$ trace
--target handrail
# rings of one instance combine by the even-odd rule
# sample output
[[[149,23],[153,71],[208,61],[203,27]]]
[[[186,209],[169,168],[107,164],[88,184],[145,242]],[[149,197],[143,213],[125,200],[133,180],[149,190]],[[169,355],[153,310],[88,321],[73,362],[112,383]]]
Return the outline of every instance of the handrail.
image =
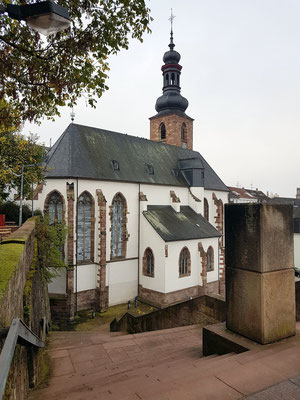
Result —
[[[6,383],[10,369],[11,364],[14,354],[15,349],[17,342],[22,345],[26,346],[31,345],[41,348],[45,346],[45,342],[42,340],[30,330],[20,318],[14,318],[8,331],[6,339],[2,350],[0,356],[0,399],[2,399],[5,389]],[[44,335],[47,331],[48,325],[45,317],[42,321],[43,325],[43,331]]]

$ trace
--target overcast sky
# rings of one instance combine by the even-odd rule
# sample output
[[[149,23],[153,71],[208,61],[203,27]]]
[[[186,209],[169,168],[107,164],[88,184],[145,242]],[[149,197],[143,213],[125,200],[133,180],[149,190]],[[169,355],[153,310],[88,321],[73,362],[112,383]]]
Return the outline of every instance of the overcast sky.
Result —
[[[109,89],[99,100],[96,109],[90,109],[82,98],[75,108],[75,123],[88,125],[142,137],[149,137],[149,117],[155,114],[155,102],[162,92],[161,70],[163,53],[168,50],[170,24],[168,20],[172,6],[175,17],[174,24],[174,36],[175,48],[181,55],[180,63],[183,67],[181,77],[181,94],[190,101],[186,113],[194,119],[194,149],[200,152],[227,185],[232,186],[257,187],[265,192],[269,191],[287,197],[296,196],[296,187],[300,185],[299,163],[300,145],[300,0],[146,0],[154,19],[151,25],[152,34],[145,35],[143,44],[133,40],[128,51],[122,51],[110,60],[110,77],[107,82]],[[24,130],[38,133],[41,141],[49,145],[50,137],[55,142],[70,122],[70,109],[62,108],[61,117],[52,122],[46,120],[39,126],[26,124]]]

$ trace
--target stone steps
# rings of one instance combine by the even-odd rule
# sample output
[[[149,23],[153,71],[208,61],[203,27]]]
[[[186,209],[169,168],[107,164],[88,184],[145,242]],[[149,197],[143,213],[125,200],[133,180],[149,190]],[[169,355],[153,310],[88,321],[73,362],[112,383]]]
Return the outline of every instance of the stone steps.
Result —
[[[246,352],[238,354],[232,353],[220,356],[214,355],[202,357],[202,337],[200,328],[192,326],[132,335],[112,335],[108,332],[67,333],[51,336],[59,347],[62,341],[67,341],[70,345],[49,351],[53,361],[53,376],[48,387],[32,393],[29,399],[58,400],[87,400],[91,399],[110,400],[174,400],[178,399],[191,400],[233,400],[284,380],[288,376],[296,376],[300,368],[300,351],[299,340],[289,340]],[[284,361],[289,360],[288,366]]]

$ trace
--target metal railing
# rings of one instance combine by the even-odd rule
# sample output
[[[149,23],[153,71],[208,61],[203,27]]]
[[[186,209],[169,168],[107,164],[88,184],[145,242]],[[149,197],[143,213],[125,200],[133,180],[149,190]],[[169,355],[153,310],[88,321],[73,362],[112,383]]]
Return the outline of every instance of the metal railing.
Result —
[[[39,348],[43,348],[45,346],[45,342],[42,340],[30,330],[20,318],[15,318],[12,322],[10,327],[2,329],[0,333],[2,335],[6,335],[6,339],[2,350],[0,356],[0,399],[2,399],[5,391],[6,382],[8,377],[11,365],[12,360],[14,355],[15,349],[17,343],[24,346],[34,346]],[[45,336],[48,332],[49,325],[46,318],[43,318],[41,321],[43,336]]]

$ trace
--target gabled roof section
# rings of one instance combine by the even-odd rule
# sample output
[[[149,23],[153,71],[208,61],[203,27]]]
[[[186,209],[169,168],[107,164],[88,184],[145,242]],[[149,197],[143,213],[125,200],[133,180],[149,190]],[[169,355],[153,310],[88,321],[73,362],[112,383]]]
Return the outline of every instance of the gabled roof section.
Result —
[[[188,186],[182,174],[178,172],[178,163],[180,159],[199,157],[204,166],[205,174],[205,188],[215,190],[228,191],[227,187],[198,152],[156,142],[142,138],[96,128],[75,124],[70,124],[48,153],[46,178],[74,178],[116,181],[148,183],[181,186]]]
[[[187,240],[219,237],[222,235],[201,215],[196,213],[193,209],[188,206],[180,206],[180,212],[176,212],[171,206],[148,206],[148,210],[143,212],[143,214],[148,221],[165,242]]]

